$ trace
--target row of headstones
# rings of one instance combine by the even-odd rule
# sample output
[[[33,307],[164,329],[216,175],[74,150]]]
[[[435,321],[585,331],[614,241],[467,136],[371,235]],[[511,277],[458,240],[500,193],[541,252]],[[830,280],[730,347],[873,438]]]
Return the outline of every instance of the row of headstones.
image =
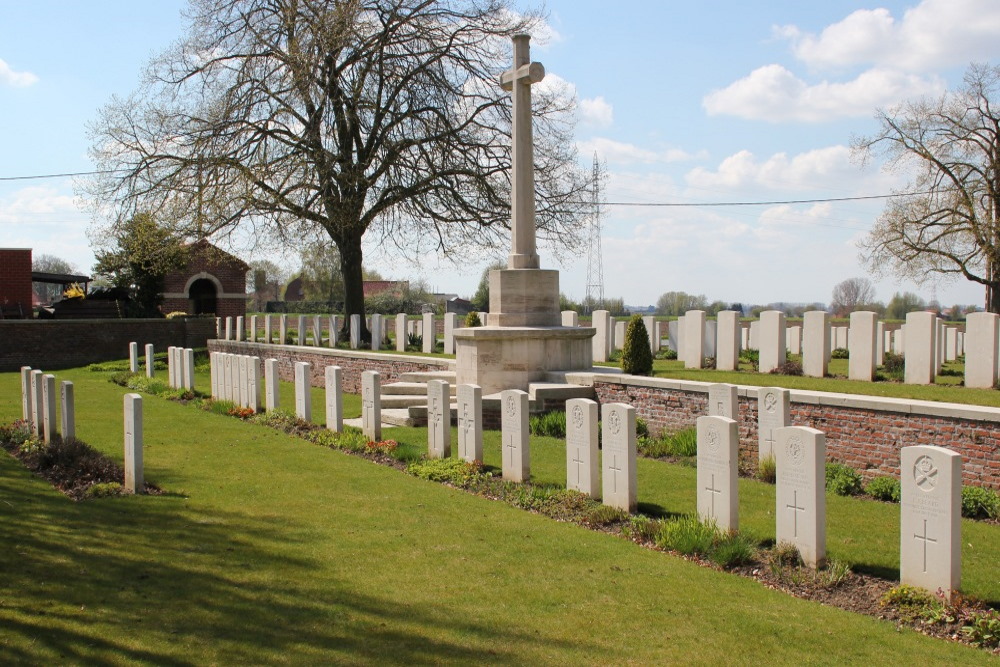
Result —
[[[422,349],[423,353],[433,353],[437,342],[435,314],[425,312],[420,320],[410,320],[405,313],[395,315],[395,350],[405,351],[409,334],[423,337]],[[274,329],[271,316],[263,314],[264,330],[263,338],[258,340],[258,315],[249,316],[249,332],[246,327],[243,316],[233,317],[217,318],[217,337],[226,340],[272,343],[274,339]],[[320,346],[324,338],[324,320],[327,324],[326,339],[330,347],[336,347],[341,324],[340,315],[320,316],[298,315],[297,321],[297,345],[306,345],[309,330],[311,327],[313,346]],[[387,318],[379,314],[373,314],[367,322],[372,337],[371,350],[378,351],[389,343]],[[455,353],[454,333],[460,326],[459,315],[447,312],[444,316],[444,354]],[[350,349],[359,349],[361,341],[361,315],[355,314],[350,316]],[[276,315],[277,321],[278,344],[289,343],[288,315]],[[423,336],[423,332],[430,332],[429,336]]]
[[[27,366],[21,367],[22,419],[29,424],[33,434],[42,438],[45,443],[51,443],[57,432],[55,384],[55,376]],[[142,397],[137,394],[126,394],[124,398],[124,427],[125,469],[124,488],[133,493],[142,493],[144,487],[142,456]],[[60,416],[62,441],[75,439],[75,415],[74,386],[71,381],[60,381]]]
[[[960,536],[961,486],[961,456],[954,452],[935,446],[914,446],[901,449],[901,510],[900,567],[902,583],[949,592],[959,588],[961,564]],[[758,452],[761,459],[773,455],[776,468],[776,541],[795,544],[807,566],[816,567],[825,557],[825,434],[811,427],[790,426],[789,391],[777,388],[760,388],[758,392]],[[735,385],[715,384],[708,388],[708,416],[698,418],[697,474],[698,512],[703,518],[715,521],[723,530],[738,529],[738,399]]]
[[[35,436],[42,438],[45,443],[50,443],[58,432],[57,417],[55,376],[27,366],[22,366],[20,370],[22,401],[22,419],[30,425],[31,431]],[[64,440],[75,439],[75,413],[73,383],[69,381],[61,381],[59,388],[60,419],[62,427],[61,433]]]
[[[183,348],[171,345],[168,349],[168,384],[169,388],[194,390],[194,348]],[[144,347],[145,359],[145,375],[150,378],[154,377],[154,346],[147,343]],[[132,341],[129,345],[129,362],[130,372],[139,373],[139,343]]]

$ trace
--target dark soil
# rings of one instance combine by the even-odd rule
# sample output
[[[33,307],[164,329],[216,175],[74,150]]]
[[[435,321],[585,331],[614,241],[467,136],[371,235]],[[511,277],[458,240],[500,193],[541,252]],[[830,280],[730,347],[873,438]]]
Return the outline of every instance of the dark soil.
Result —
[[[9,454],[20,461],[32,472],[49,482],[52,486],[72,499],[78,501],[86,499],[88,489],[95,484],[112,483],[124,484],[124,469],[117,463],[80,440],[72,439],[64,440],[57,435],[52,443],[45,447],[36,448],[28,452],[21,452],[19,443],[4,439],[0,444]],[[146,482],[145,493],[155,495],[162,493],[161,488]]]

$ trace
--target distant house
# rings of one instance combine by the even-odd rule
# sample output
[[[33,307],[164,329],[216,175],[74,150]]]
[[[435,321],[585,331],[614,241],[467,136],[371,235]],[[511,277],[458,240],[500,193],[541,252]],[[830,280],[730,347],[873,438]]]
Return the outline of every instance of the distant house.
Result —
[[[191,314],[214,314],[220,317],[241,316],[246,314],[246,277],[250,268],[245,262],[202,239],[186,246],[188,257],[185,267],[166,275],[163,308],[163,313],[184,312]]]
[[[285,288],[283,300],[296,302],[304,300],[305,294],[305,285],[303,277],[296,277],[289,282]]]
[[[461,315],[466,315],[473,310],[472,303],[468,300],[456,296],[446,301],[446,313],[455,313]]]
[[[387,292],[391,292],[400,295],[404,294],[409,288],[409,281],[365,280],[363,283],[363,294],[365,298],[376,296]]]

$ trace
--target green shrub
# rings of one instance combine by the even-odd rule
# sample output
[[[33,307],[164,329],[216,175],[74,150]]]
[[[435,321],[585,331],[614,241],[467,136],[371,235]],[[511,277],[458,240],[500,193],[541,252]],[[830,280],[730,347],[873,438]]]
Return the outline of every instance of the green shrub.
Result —
[[[422,351],[423,339],[422,335],[418,335],[414,333],[409,333],[407,336],[407,342],[405,348],[408,351],[413,351],[418,352]]]
[[[750,348],[747,348],[740,351],[740,360],[751,364],[754,369],[759,368],[759,350]]]
[[[595,527],[610,525],[628,519],[629,515],[626,511],[606,505],[601,504],[596,506],[588,512],[584,520],[584,524]]]
[[[880,605],[897,608],[902,619],[911,621],[919,619],[928,620],[939,616],[944,607],[944,603],[941,599],[922,589],[910,585],[902,584],[887,591],[880,599]]]
[[[862,479],[860,475],[850,467],[843,464],[833,462],[826,464],[825,474],[826,480],[826,489],[838,495],[845,496],[850,496],[859,494],[863,490]]]
[[[887,378],[891,380],[902,382],[904,378],[905,368],[905,360],[903,356],[889,352],[885,352],[883,358],[883,363],[882,368]]]
[[[769,484],[774,484],[776,480],[776,460],[773,454],[771,454],[759,460],[758,464],[757,477],[759,480]]]
[[[802,564],[801,554],[798,549],[794,544],[787,542],[780,542],[774,546],[772,553],[772,561],[778,565],[785,566],[795,567]]]
[[[831,351],[831,359],[849,359],[849,353],[848,349],[844,348],[836,348]]]
[[[892,477],[886,476],[879,476],[871,480],[865,487],[865,493],[877,500],[896,503],[900,502],[901,489],[900,482]]]
[[[1000,647],[1000,612],[992,609],[975,610],[968,613],[964,620],[962,631],[972,642],[980,647],[994,649]]]
[[[803,376],[803,368],[801,362],[788,360],[781,364],[770,371],[770,374],[793,376]]]
[[[212,399],[204,402],[202,405],[205,410],[214,414],[225,415],[230,415],[232,411],[235,407],[235,403],[231,401],[219,399]]]
[[[464,322],[464,326],[468,328],[479,327],[483,326],[479,313],[475,311],[470,311],[467,315]]]
[[[621,358],[621,368],[624,373],[636,375],[648,375],[652,374],[653,362],[649,335],[641,315],[633,315],[627,325]]]
[[[630,518],[628,523],[622,527],[622,531],[625,536],[632,540],[644,543],[655,543],[662,527],[662,521],[651,519],[643,515],[638,515]]]
[[[671,348],[665,346],[660,348],[654,356],[654,359],[661,360],[677,360],[677,352]]]
[[[1000,496],[995,492],[988,489],[977,487],[963,486],[961,494],[961,513],[963,517],[975,519],[993,519],[1000,518]]]
[[[669,443],[670,453],[675,456],[682,457],[691,457],[697,455],[697,430],[694,426],[674,433],[670,436]]]
[[[529,418],[529,429],[532,435],[566,438],[566,416],[565,412],[559,411],[551,411],[538,415],[534,415]]]
[[[638,453],[651,458],[658,458],[671,455],[668,439],[660,438],[655,438],[637,436],[637,449]]]
[[[648,426],[648,422],[644,419],[640,417],[636,417],[636,433],[637,437],[650,437],[650,432]]]
[[[714,523],[701,522],[697,517],[689,515],[668,520],[663,523],[656,540],[657,546],[687,555],[697,554],[702,555],[709,553],[718,535],[718,531]]]
[[[482,464],[477,462],[469,463],[460,459],[449,458],[445,459],[425,459],[410,464],[407,468],[407,472],[419,478],[437,482],[447,482],[462,488],[467,488],[478,482],[488,479],[491,475],[485,472]]]
[[[757,546],[754,540],[747,534],[737,532],[725,534],[719,538],[710,551],[709,558],[719,566],[727,569],[750,563],[755,560],[757,552]]]
[[[115,482],[108,482],[106,483],[96,483],[87,488],[85,495],[86,498],[101,498],[122,495],[122,484]]]
[[[851,573],[851,568],[849,563],[832,558],[823,569],[818,572],[820,583],[826,588],[834,588],[846,581]]]

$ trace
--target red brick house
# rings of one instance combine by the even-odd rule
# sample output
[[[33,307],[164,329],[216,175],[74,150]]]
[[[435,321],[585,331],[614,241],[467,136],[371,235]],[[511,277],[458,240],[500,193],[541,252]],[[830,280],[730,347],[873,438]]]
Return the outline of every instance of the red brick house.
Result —
[[[31,318],[33,293],[32,286],[32,249],[0,249],[0,319],[11,318]]]
[[[183,312],[190,314],[206,314],[213,313],[219,317],[242,316],[246,314],[246,277],[250,267],[244,262],[203,239],[186,246],[189,258],[184,269],[170,273],[166,276],[164,298],[162,309],[164,313]]]

